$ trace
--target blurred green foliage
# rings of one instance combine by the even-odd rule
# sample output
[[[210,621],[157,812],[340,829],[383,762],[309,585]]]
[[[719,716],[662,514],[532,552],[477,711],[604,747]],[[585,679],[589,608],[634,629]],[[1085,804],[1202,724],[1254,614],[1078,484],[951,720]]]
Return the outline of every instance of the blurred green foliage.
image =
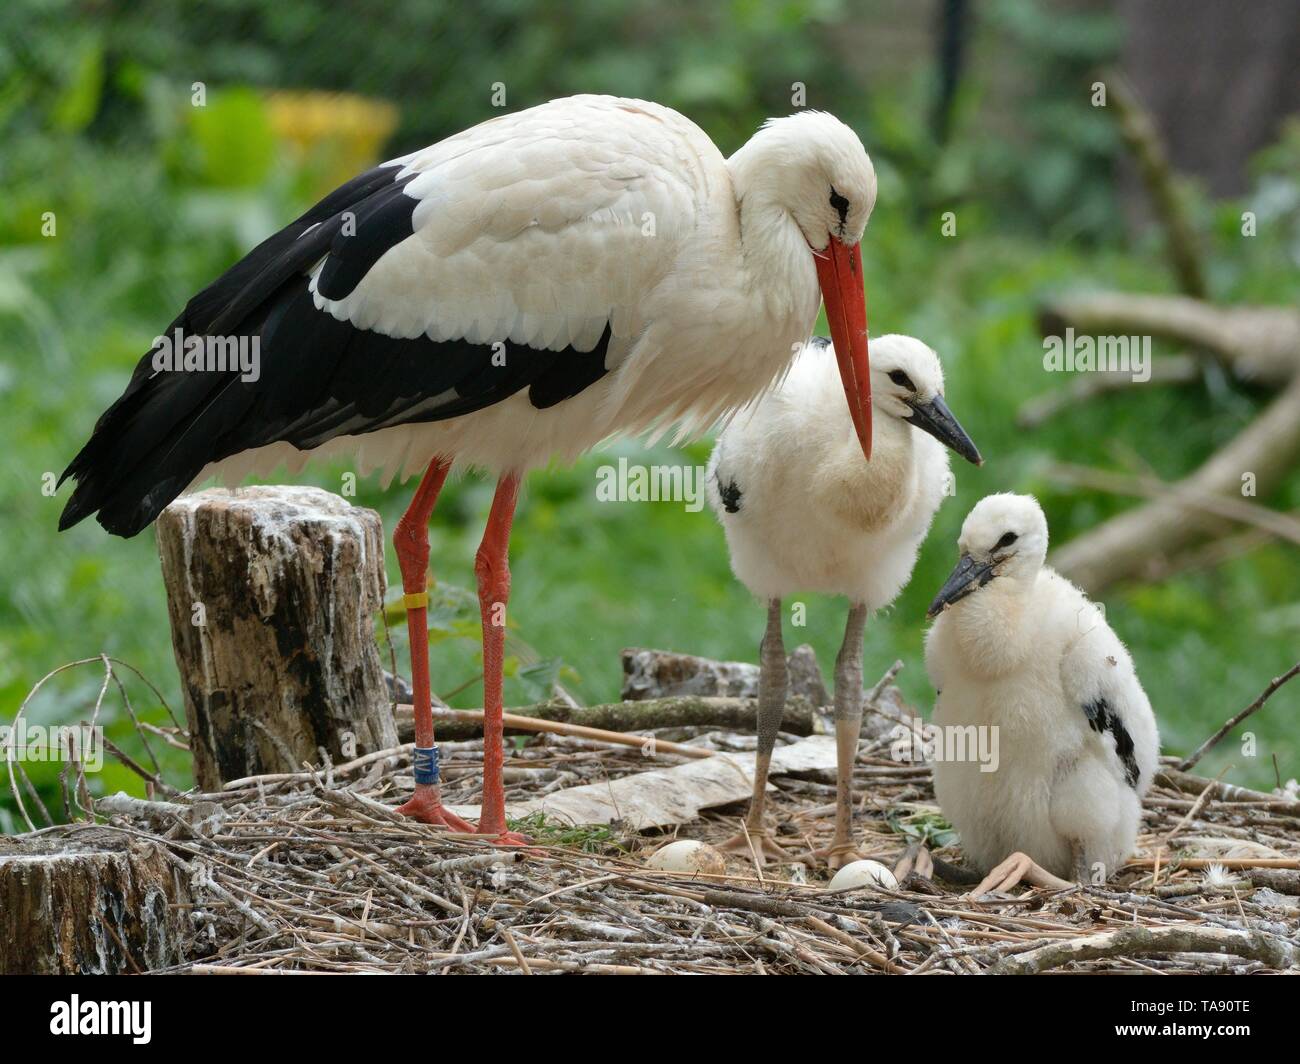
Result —
[[[1107,16],[1047,14],[1032,0],[991,2],[974,28],[976,49],[993,46],[1023,85],[1018,138],[992,138],[980,123],[990,87],[976,76],[962,86],[951,140],[935,144],[925,124],[934,81],[928,45],[913,49],[903,76],[873,77],[876,56],[854,50],[877,5],[836,0],[688,2],[491,0],[482,4],[206,0],[177,4],[23,0],[0,11],[0,154],[0,504],[6,534],[0,558],[0,724],[42,675],[66,661],[107,652],[142,668],[180,709],[153,536],[113,540],[92,523],[55,535],[62,499],[45,494],[43,477],[62,470],[154,336],[191,294],[308,203],[327,163],[285,150],[261,89],[326,87],[396,102],[401,122],[386,151],[395,155],[492,116],[491,83],[505,82],[511,109],[579,90],[646,96],[683,109],[730,152],[768,115],[789,112],[792,82],[807,83],[809,105],[834,111],[861,131],[880,172],[879,204],[864,244],[873,331],[914,333],[944,356],[951,404],[990,461],[984,469],[957,468],[958,496],[944,505],[907,591],[868,628],[867,673],[904,658],[903,690],[923,710],[931,698],[921,658],[924,607],[951,564],[955,534],[968,507],[990,490],[1036,491],[1060,543],[1131,504],[1115,497],[1055,490],[1040,473],[1048,458],[1180,476],[1240,430],[1268,398],[1217,379],[1210,388],[1138,389],[1067,412],[1035,434],[1016,429],[1013,414],[1025,398],[1066,383],[1043,373],[1034,309],[1045,294],[1075,287],[1169,290],[1157,236],[1124,234],[1111,178],[1117,142],[1104,116],[1087,104],[1087,72],[1116,48],[1116,28]],[[621,441],[567,469],[530,476],[514,535],[508,702],[535,701],[558,680],[588,702],[617,696],[620,648],[639,644],[752,661],[763,614],[730,575],[723,536],[712,517],[674,504],[596,504],[596,468],[625,454],[640,462],[705,462],[707,440],[678,451]],[[1293,548],[1270,544],[1220,567],[1110,595],[1107,616],[1132,649],[1171,751],[1187,750],[1293,660],[1300,630],[1300,581]],[[1226,300],[1291,301],[1300,254],[1300,132],[1294,129],[1256,162],[1256,190],[1242,203],[1193,202],[1215,296]],[[492,485],[469,479],[447,488],[432,527],[434,570],[445,585],[434,614],[434,687],[462,706],[478,702],[477,612],[467,584]],[[1300,694],[1287,689],[1252,723],[1262,756],[1245,760],[1230,740],[1202,767],[1257,786],[1300,772],[1293,721]],[[32,705],[31,719],[48,724],[86,719],[103,676],[94,665],[58,676]],[[843,625],[844,603],[810,597],[807,628],[786,633],[832,660]],[[358,503],[378,508],[391,528],[408,493],[361,481]],[[300,480],[339,490],[344,465],[311,467]],[[102,711],[114,739],[132,730],[112,693]],[[128,678],[136,710],[161,723],[157,700]],[[137,787],[128,771],[110,763],[95,788]],[[1300,479],[1293,475],[1269,506],[1300,506]],[[1259,236],[1240,237],[1241,210],[1258,212]],[[391,625],[400,670],[406,672],[404,625]],[[940,236],[940,211],[957,211],[957,236]],[[0,830],[16,827],[7,795],[0,800]],[[56,772],[37,768],[33,776],[48,795]],[[166,766],[183,777],[183,756],[169,751]],[[205,84],[205,107],[191,106],[195,82]]]

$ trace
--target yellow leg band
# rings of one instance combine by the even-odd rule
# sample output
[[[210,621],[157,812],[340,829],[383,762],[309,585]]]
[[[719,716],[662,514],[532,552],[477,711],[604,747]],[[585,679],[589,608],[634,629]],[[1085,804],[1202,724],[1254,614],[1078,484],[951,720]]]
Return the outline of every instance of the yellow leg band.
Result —
[[[403,603],[406,609],[427,608],[429,600],[427,591],[418,593],[405,593],[403,596]]]

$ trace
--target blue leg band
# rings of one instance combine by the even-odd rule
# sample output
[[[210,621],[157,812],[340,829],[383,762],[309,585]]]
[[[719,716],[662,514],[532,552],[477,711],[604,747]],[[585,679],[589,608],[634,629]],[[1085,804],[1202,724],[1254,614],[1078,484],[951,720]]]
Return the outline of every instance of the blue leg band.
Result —
[[[440,778],[439,765],[439,751],[437,746],[426,748],[416,747],[414,751],[414,775],[415,783],[421,785],[430,785],[437,784]]]

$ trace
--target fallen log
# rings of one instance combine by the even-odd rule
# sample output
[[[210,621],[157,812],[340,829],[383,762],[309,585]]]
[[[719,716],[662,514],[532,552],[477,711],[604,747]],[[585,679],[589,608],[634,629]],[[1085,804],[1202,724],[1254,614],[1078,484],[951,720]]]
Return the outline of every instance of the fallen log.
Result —
[[[724,661],[656,649],[628,648],[622,651],[623,684],[621,696],[625,701],[639,701],[684,695],[757,698],[759,667],[755,663]],[[787,658],[788,691],[790,696],[801,696],[814,706],[829,705],[830,701],[813,648],[805,644],[796,648]]]
[[[757,698],[759,666],[748,662],[728,662],[654,649],[628,648],[622,654],[624,677],[622,696],[625,700],[660,699],[677,695],[727,695],[749,699]],[[806,702],[816,709],[827,707],[826,712],[815,715],[829,727],[831,697],[826,688],[815,652],[811,646],[804,644],[796,648],[787,659],[788,695],[785,721],[790,722],[792,709],[802,714],[801,702]],[[912,721],[918,714],[904,700],[893,680],[904,664],[897,660],[873,687],[863,692],[863,704],[866,715],[862,734],[865,739],[877,739],[891,731],[895,725]],[[783,730],[806,734],[783,724]]]
[[[1113,292],[1058,295],[1039,309],[1039,325],[1043,336],[1061,336],[1068,326],[1081,335],[1154,335],[1209,352],[1235,376],[1244,381],[1273,386],[1285,384],[1300,367],[1300,312],[1291,307],[1259,305],[1219,306],[1186,296],[1152,295]]]
[[[730,731],[753,732],[756,727],[756,702],[750,698],[680,696],[642,701],[627,701],[589,706],[575,706],[561,699],[511,708],[509,714],[523,718],[533,718],[613,732],[625,732],[678,727],[713,727]],[[440,741],[458,741],[482,736],[482,710],[469,714],[434,706],[435,733]],[[820,715],[804,698],[791,698],[787,703],[782,730],[795,735],[806,736],[817,732]],[[412,742],[414,733],[412,707],[398,704],[395,715],[399,741]]]
[[[202,790],[213,791],[232,778],[300,768],[303,762],[321,763],[323,752],[336,761],[395,745],[397,739],[373,627],[373,616],[384,607],[383,535],[379,515],[319,489],[296,487],[252,487],[232,491],[217,489],[183,497],[163,511],[156,525],[175,654],[182,682],[196,781]]]
[[[745,732],[756,732],[756,700],[752,697],[680,695],[637,700],[628,699],[625,682],[624,701],[583,707],[563,698],[510,709],[509,714],[519,718],[538,718],[557,723],[614,732],[628,732],[667,728],[706,727]],[[659,651],[633,649],[623,651],[625,671],[631,654],[642,663],[632,666],[639,677],[660,676],[668,689],[670,676],[726,678],[737,690],[750,691],[750,671],[755,692],[758,667],[747,663],[725,662]],[[876,739],[919,716],[905,701],[893,680],[903,664],[896,662],[864,696],[863,739]],[[801,737],[831,731],[828,715],[805,694],[792,692],[786,701],[781,730]],[[448,741],[471,740],[482,735],[482,710],[467,713],[433,705],[437,738]],[[804,646],[790,656],[801,660],[800,669],[810,670],[817,680],[805,679],[800,691],[819,691],[827,698],[812,648]],[[394,711],[401,742],[413,741],[413,708],[399,704]],[[541,728],[513,729],[506,720],[506,730],[545,730]],[[697,681],[683,678],[683,685],[689,686]]]
[[[1120,515],[1058,548],[1049,559],[1056,569],[1094,596],[1123,581],[1142,578],[1153,557],[1166,558],[1218,528],[1222,519],[1197,502],[1211,496],[1241,501],[1244,477],[1251,475],[1258,496],[1267,496],[1289,472],[1300,449],[1300,375],[1296,376],[1272,404],[1221,450],[1190,475],[1174,483],[1164,495]]]

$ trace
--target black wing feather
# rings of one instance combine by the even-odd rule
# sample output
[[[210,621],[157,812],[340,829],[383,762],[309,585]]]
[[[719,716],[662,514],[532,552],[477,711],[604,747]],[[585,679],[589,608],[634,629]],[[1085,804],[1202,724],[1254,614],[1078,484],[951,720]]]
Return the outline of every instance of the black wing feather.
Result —
[[[528,388],[532,405],[541,410],[576,395],[604,375],[611,327],[591,350],[540,350],[507,344],[503,366],[493,343],[391,337],[357,328],[315,307],[307,275],[323,259],[316,286],[326,299],[344,299],[387,250],[411,236],[415,200],[403,191],[410,178],[391,165],[376,168],[346,184],[259,246],[191,299],[167,332],[257,339],[261,376],[249,382],[232,372],[156,372],[149,352],[137,365],[125,392],[99,419],[91,438],[62,474],[78,482],[59,522],[62,530],[95,513],[105,529],[127,537],[140,531],[208,465],[250,449],[284,441],[306,451],[340,435],[357,435],[403,424],[440,420],[477,411]]]
[[[418,201],[404,193],[403,189],[409,181],[408,177],[371,196],[353,212],[353,218],[339,222],[330,247],[330,252],[317,279],[317,291],[327,299],[342,300],[349,295],[383,254],[413,234],[413,213]]]
[[[1136,758],[1133,740],[1122,720],[1108,701],[1104,698],[1098,698],[1082,707],[1092,729],[1100,735],[1110,732],[1114,738],[1116,752],[1124,769],[1125,777],[1129,785],[1136,788],[1139,780],[1140,773]]]

